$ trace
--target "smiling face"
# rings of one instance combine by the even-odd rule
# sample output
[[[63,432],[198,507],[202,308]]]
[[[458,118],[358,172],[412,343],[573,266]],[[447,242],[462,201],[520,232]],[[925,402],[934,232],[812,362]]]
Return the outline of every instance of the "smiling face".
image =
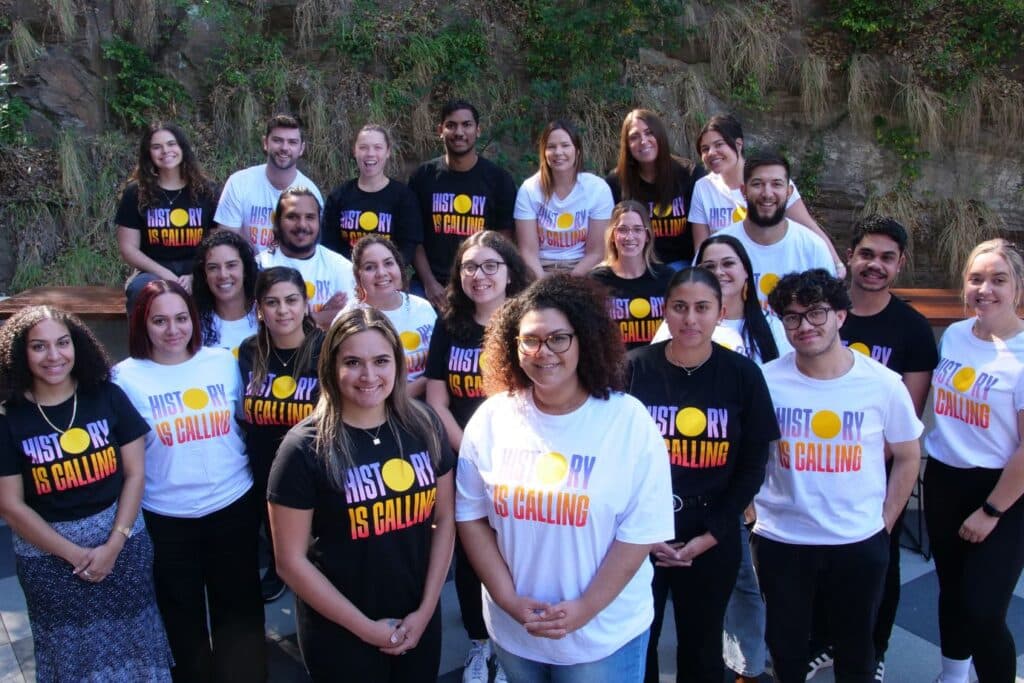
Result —
[[[471,263],[477,266],[475,273],[471,275],[460,269],[460,283],[464,293],[477,306],[504,301],[508,284],[508,270],[507,265],[502,264],[503,259],[499,253],[491,248],[477,245],[467,248],[461,258],[460,266]],[[496,272],[490,275],[486,274],[481,266],[489,262],[499,264]]]
[[[712,335],[722,316],[722,306],[715,291],[708,285],[697,281],[681,282],[669,292],[664,311],[664,319],[672,338],[672,345],[681,349],[698,349],[704,347],[710,349]]]
[[[174,364],[187,360],[191,355],[188,348],[193,332],[193,325],[186,302],[178,294],[169,292],[158,295],[152,300],[146,319],[146,327],[151,346],[151,359],[159,363]]]
[[[711,271],[719,282],[721,286],[723,298],[729,300],[742,297],[743,286],[748,282],[748,276],[741,261],[735,252],[729,245],[721,243],[711,243],[704,250],[703,259],[699,265]]]
[[[722,135],[718,132],[713,130],[705,133],[701,138],[699,148],[702,162],[709,171],[720,175],[732,170],[739,163],[740,155],[730,147]],[[737,149],[742,150],[740,138],[737,142]]]
[[[547,138],[544,150],[545,161],[553,173],[565,173],[576,172],[577,150],[568,132],[563,129],[557,129],[550,132]]]
[[[377,304],[387,307],[394,306],[395,292],[402,290],[402,271],[393,252],[382,244],[372,244],[360,252],[358,262],[356,266],[356,276],[359,280],[359,286],[365,293],[366,302],[377,308]]]
[[[64,324],[52,319],[44,319],[28,330],[25,337],[28,368],[33,378],[34,385],[40,383],[54,387],[71,386],[71,374],[75,360],[75,351],[73,341],[68,329]]]
[[[449,113],[439,127],[439,134],[442,139],[447,154],[456,157],[464,156],[473,153],[479,132],[479,127],[473,116],[472,110],[460,109]]]
[[[863,291],[881,291],[887,289],[895,279],[906,258],[900,252],[897,242],[885,234],[866,234],[853,250],[848,251],[848,262],[852,286]]]
[[[629,128],[627,135],[627,140],[631,156],[641,165],[654,163],[658,155],[658,142],[653,132],[643,119],[636,118]]]
[[[964,298],[968,307],[973,308],[979,320],[986,322],[990,320],[997,324],[1004,318],[1008,320],[1016,316],[1015,311],[1019,294],[1012,269],[1001,254],[993,252],[988,252],[977,255],[967,269],[964,285]]]
[[[172,169],[181,165],[183,156],[182,151],[174,134],[167,130],[159,130],[152,134],[149,143],[149,153],[155,169],[159,171]]]
[[[338,347],[335,364],[343,418],[346,413],[362,416],[378,414],[382,422],[385,414],[385,401],[394,389],[397,367],[393,348],[381,332],[372,329],[353,334],[344,340]]]
[[[281,198],[279,215],[277,217],[278,224],[275,235],[282,252],[287,256],[294,258],[304,258],[312,255],[316,248],[320,227],[320,207],[315,197],[308,195],[286,195]]]
[[[517,350],[518,360],[522,369],[538,391],[559,391],[570,385],[580,385],[577,369],[579,361],[579,340],[574,336],[565,352],[555,353],[545,344],[541,344],[536,353],[524,353],[521,349]],[[522,337],[529,336],[545,339],[559,333],[575,335],[575,331],[564,314],[553,307],[528,311],[520,321],[518,335]]]
[[[228,245],[219,245],[209,250],[204,265],[204,271],[208,286],[214,298],[221,304],[234,303],[244,298],[244,268],[241,257],[237,249]]]
[[[390,154],[390,149],[384,134],[377,130],[364,130],[359,133],[354,144],[353,153],[360,177],[364,179],[376,178],[384,174],[384,170]]]
[[[619,260],[643,258],[644,252],[644,247],[647,243],[647,230],[644,221],[636,211],[624,211],[611,228],[613,241]]]
[[[307,306],[305,291],[300,289],[295,283],[286,281],[273,284],[258,303],[259,313],[276,345],[277,340],[281,340],[295,334],[302,329],[302,324]]]
[[[743,185],[743,191],[748,207],[748,219],[757,226],[769,228],[777,225],[784,220],[787,202],[791,192],[791,188],[785,167],[778,165],[764,165],[755,168],[750,177]]]
[[[787,339],[798,355],[807,358],[817,357],[828,352],[840,343],[839,330],[846,317],[846,311],[833,309],[824,301],[805,306],[792,302],[785,307],[780,317],[786,330]],[[821,325],[814,325],[805,315],[794,329],[791,329],[786,317],[796,314],[805,314],[816,309],[825,313]]]
[[[301,134],[301,130],[297,128],[290,128],[278,127],[272,129],[263,139],[263,148],[267,155],[267,163],[279,170],[288,170],[294,167],[298,159],[302,156],[305,147]]]

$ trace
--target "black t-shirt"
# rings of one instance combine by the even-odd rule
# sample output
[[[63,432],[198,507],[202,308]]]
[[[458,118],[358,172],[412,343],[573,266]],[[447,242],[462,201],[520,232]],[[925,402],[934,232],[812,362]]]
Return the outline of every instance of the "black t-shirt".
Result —
[[[619,327],[623,341],[628,350],[649,344],[659,328],[664,317],[664,299],[668,285],[674,273],[672,269],[663,265],[655,265],[653,274],[646,269],[640,278],[627,279],[619,276],[608,266],[600,266],[591,271],[590,275],[610,290],[609,309],[612,317]]]
[[[116,225],[140,231],[140,249],[145,255],[161,264],[173,261],[193,262],[197,246],[205,235],[214,228],[214,217],[217,201],[217,194],[212,188],[209,194],[192,201],[187,188],[180,191],[160,191],[155,198],[156,204],[140,211],[138,204],[138,185],[134,182],[127,186],[122,196],[115,218]],[[178,275],[190,273],[191,269]]]
[[[938,364],[938,351],[930,324],[924,316],[896,296],[892,296],[888,305],[880,312],[872,316],[863,317],[849,313],[839,333],[844,344],[871,357],[897,373],[914,372],[931,372]]]
[[[416,245],[423,241],[423,232],[419,207],[415,196],[406,185],[391,179],[385,187],[376,192],[367,192],[360,189],[357,178],[348,181],[333,190],[325,201],[322,237],[323,245],[351,259],[352,248],[359,239],[368,235],[379,235],[395,241],[406,260],[410,264]]]
[[[6,408],[6,420],[0,421],[0,476],[22,475],[25,502],[47,522],[76,520],[98,513],[113,504],[121,493],[124,478],[119,445],[132,442],[151,430],[121,389],[113,383],[106,382],[94,388],[78,388],[76,411],[73,397],[58,405],[43,407],[47,418],[61,428],[67,427],[75,414],[73,425],[61,434],[44,420],[36,404],[26,400],[8,401]]]
[[[425,440],[404,431],[400,433],[402,452],[386,423],[379,432],[349,428],[355,466],[347,472],[344,491],[333,489],[314,450],[315,428],[312,420],[306,419],[287,434],[273,463],[267,497],[274,504],[297,509],[313,510],[312,541],[307,554],[311,562],[342,594],[371,619],[408,614],[420,605],[429,560],[436,495],[436,479],[452,470],[456,461],[438,420],[434,415],[441,445],[442,458],[437,468],[432,466]],[[371,433],[379,433],[380,445],[373,446]]]
[[[443,380],[446,384],[449,398],[449,408],[457,423],[464,428],[473,414],[486,397],[483,390],[480,362],[485,328],[473,321],[473,334],[465,339],[454,339],[449,333],[443,319],[439,318],[431,338],[425,374],[429,379]]]
[[[449,170],[443,156],[421,164],[410,179],[409,186],[416,196],[419,204],[423,225],[423,245],[434,277],[441,283],[447,283],[455,253],[459,245],[466,237],[485,229],[512,230],[514,226],[513,217],[516,187],[510,174],[481,156],[472,169],[464,172]]]
[[[315,406],[320,394],[317,370],[320,348],[320,344],[315,344],[310,369],[295,377],[281,359],[293,362],[296,349],[277,349],[269,355],[267,376],[262,386],[254,389],[249,386],[253,363],[256,352],[256,336],[246,338],[239,347],[238,359],[243,388],[242,423],[246,436],[246,447],[251,460],[268,468],[284,436],[291,427],[309,416]],[[324,333],[315,329],[312,333],[322,339]]]
[[[691,171],[673,159],[673,197],[669,203],[659,203],[655,185],[640,179],[638,197],[623,197],[621,184],[616,172],[611,173],[605,178],[611,189],[614,201],[618,203],[624,199],[632,199],[649,205],[652,228],[655,237],[655,252],[660,260],[667,263],[682,261],[688,264],[693,260],[694,254],[693,238],[687,218],[695,182],[705,174],[700,165]]]
[[[719,538],[735,526],[739,515],[763,483],[769,443],[781,437],[772,402],[762,373],[754,361],[713,343],[711,358],[691,376],[665,359],[666,341],[630,351],[628,391],[647,407],[665,440],[670,460],[674,496],[709,496],[714,499],[705,516],[706,529]],[[677,510],[676,529],[680,531],[680,519]]]

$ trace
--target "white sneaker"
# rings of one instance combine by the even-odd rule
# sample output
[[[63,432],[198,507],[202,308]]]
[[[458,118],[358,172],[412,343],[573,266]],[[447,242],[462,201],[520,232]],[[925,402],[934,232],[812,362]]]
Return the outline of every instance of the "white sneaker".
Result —
[[[465,666],[462,679],[462,683],[488,683],[489,679],[488,662],[490,655],[489,641],[485,640],[473,640],[471,643],[471,648],[465,661]]]
[[[499,661],[495,657],[495,672],[494,683],[508,683],[506,675]]]

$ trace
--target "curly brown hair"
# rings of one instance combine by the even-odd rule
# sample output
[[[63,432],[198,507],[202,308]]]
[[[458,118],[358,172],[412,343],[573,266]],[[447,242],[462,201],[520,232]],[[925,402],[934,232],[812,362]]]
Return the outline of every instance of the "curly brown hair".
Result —
[[[586,350],[579,353],[577,375],[584,390],[595,398],[608,399],[611,390],[624,389],[625,350],[617,327],[610,317],[603,288],[593,280],[564,274],[556,274],[535,282],[519,295],[507,301],[495,314],[486,330],[483,354],[488,358],[482,370],[485,390],[490,395],[505,391],[512,393],[529,388],[533,384],[519,364],[517,337],[521,321],[527,312],[545,309],[556,309],[565,316],[573,329],[576,343],[586,343]]]

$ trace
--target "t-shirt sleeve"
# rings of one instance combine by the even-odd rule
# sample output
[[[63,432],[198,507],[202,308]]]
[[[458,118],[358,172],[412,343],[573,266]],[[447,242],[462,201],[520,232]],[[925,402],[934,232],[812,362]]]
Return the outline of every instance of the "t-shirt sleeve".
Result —
[[[114,220],[115,225],[138,230],[142,230],[144,226],[143,218],[138,208],[138,189],[137,184],[133,183],[126,187],[121,197]]]
[[[397,244],[406,260],[407,264],[411,264],[416,245],[423,243],[423,224],[419,205],[415,194],[407,187],[403,185],[400,200],[397,204],[397,224],[400,229],[396,237]]]
[[[786,204],[787,209],[794,205],[797,202],[801,200],[801,196],[795,183],[791,178],[790,183],[790,187],[792,188],[792,192]]]
[[[621,196],[621,186],[617,174],[614,170],[605,177],[605,182],[609,187],[613,198],[613,202],[616,204],[622,201]]]
[[[237,176],[233,174],[225,184],[218,203],[214,218],[215,223],[234,229],[239,229],[242,225],[242,213],[236,188],[238,183]]]
[[[890,393],[883,430],[885,441],[889,443],[898,443],[918,439],[923,431],[923,424],[918,418],[909,391],[902,381],[894,379]]]
[[[490,228],[501,230],[514,230],[513,211],[517,190],[512,176],[506,171],[498,168],[499,177],[496,192],[496,201],[494,218],[494,224]]]
[[[108,386],[113,414],[117,415],[116,426],[114,430],[118,445],[129,443],[148,433],[151,429],[149,425],[140,414],[121,387],[113,383],[109,383]]]
[[[0,415],[0,476],[12,476],[21,474],[20,454],[15,444],[6,416]]]
[[[451,448],[449,442],[444,425],[433,409],[423,402],[422,404],[428,413],[434,429],[438,436],[441,449],[439,462],[435,469],[435,476],[440,477],[450,472],[455,469],[457,456]]]
[[[478,468],[478,449],[482,447],[482,439],[481,430],[474,427],[474,421],[486,418],[478,411],[467,425],[460,448],[456,473],[456,521],[461,522],[474,520],[487,517],[489,503],[484,482]]]
[[[447,358],[450,346],[450,340],[443,319],[439,319],[436,323],[432,333],[429,345],[425,374],[426,378],[444,381],[447,377]]]
[[[527,179],[519,188],[516,195],[514,213],[515,220],[536,220],[537,216],[537,212],[533,202],[529,187],[531,179]]]
[[[1014,408],[1017,412],[1024,410],[1024,371],[1018,375],[1016,384],[1013,391],[1013,402]]]
[[[603,220],[610,219],[612,211],[614,207],[614,200],[610,189],[607,184],[595,176],[592,183],[593,201],[593,209],[590,217],[594,219]]]
[[[301,423],[288,432],[279,447],[270,472],[266,497],[270,502],[286,507],[305,510],[314,509],[316,502],[316,486],[314,472],[316,466],[312,440],[305,423]]]
[[[907,332],[908,338],[908,346],[911,351],[905,355],[904,372],[931,372],[937,367],[939,359],[938,352],[931,327],[926,318],[919,315],[912,309],[911,314],[908,318]]]
[[[705,204],[706,200],[705,195],[705,187],[707,183],[697,182],[694,188],[689,214],[689,223],[709,224],[706,212]]]
[[[321,235],[321,244],[336,253],[341,254],[341,242],[339,230],[340,214],[341,209],[340,204],[340,200],[337,198],[338,190],[329,195],[324,205]]]
[[[669,460],[665,443],[649,414],[639,405],[629,407],[638,413],[629,434],[622,437],[634,443],[636,452],[629,501],[619,518],[615,539],[626,543],[643,544],[660,542],[674,537],[674,521]],[[621,452],[629,452],[624,447]]]

